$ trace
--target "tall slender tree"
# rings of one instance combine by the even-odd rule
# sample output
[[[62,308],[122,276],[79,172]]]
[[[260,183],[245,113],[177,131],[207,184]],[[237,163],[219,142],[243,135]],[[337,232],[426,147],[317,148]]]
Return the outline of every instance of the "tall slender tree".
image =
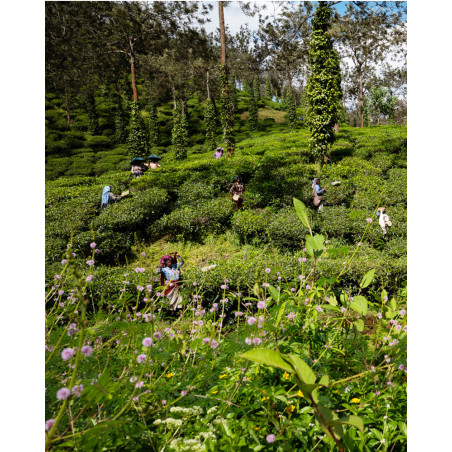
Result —
[[[333,128],[338,119],[338,114],[341,106],[340,101],[342,97],[339,60],[328,32],[332,13],[327,1],[320,1],[315,13],[312,23],[312,32],[309,51],[310,74],[307,87],[308,105],[308,125],[311,133],[310,146],[314,158],[321,160],[322,164],[326,163],[328,159],[328,151],[335,138]]]
[[[235,150],[235,140],[233,134],[234,112],[234,105],[230,98],[230,87],[228,79],[227,63],[226,58],[226,38],[224,16],[223,1],[219,1],[219,14],[220,32],[221,54],[220,72],[221,90],[224,108],[224,123],[223,135],[227,148],[227,156],[229,157],[233,155]]]

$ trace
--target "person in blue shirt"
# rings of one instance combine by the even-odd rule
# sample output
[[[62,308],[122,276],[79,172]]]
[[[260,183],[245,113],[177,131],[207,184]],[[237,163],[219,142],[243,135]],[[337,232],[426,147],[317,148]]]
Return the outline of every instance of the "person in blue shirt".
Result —
[[[161,269],[161,285],[166,287],[163,295],[169,299],[169,307],[171,311],[174,311],[181,308],[182,301],[182,297],[179,292],[180,269],[184,263],[183,259],[176,251],[173,257],[170,255],[165,255],[160,259]],[[176,259],[180,257],[180,262]]]

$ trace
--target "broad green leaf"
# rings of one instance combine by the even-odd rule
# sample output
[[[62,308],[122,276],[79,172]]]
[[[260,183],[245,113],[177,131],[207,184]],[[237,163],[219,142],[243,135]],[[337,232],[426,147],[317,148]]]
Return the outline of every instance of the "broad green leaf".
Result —
[[[366,298],[362,296],[355,296],[353,300],[350,305],[351,309],[352,309],[359,313],[363,315],[367,315],[368,306]]]
[[[277,327],[278,327],[281,321],[282,317],[284,314],[287,302],[283,302],[281,306],[279,310],[279,311],[275,325]]]
[[[353,323],[356,328],[358,332],[362,332],[364,329],[364,321],[362,319],[358,319]]]
[[[318,406],[321,416],[315,411],[315,416],[317,420],[321,426],[323,431],[330,437],[331,436],[325,425],[325,423],[330,426],[335,435],[340,438],[343,434],[343,428],[341,424],[332,425],[330,424],[339,418],[336,413],[330,409],[322,406]]]
[[[298,198],[293,198],[294,207],[298,217],[303,224],[303,225],[309,229],[311,235],[312,235],[312,231],[307,214],[306,208],[303,202],[297,199]]]
[[[274,367],[280,368],[290,373],[294,373],[294,369],[283,357],[284,355],[277,351],[269,349],[260,349],[256,348],[248,351],[240,355],[240,357],[257,363],[264,364]]]
[[[394,311],[398,310],[397,309],[397,302],[395,298],[392,298],[390,302],[391,309]]]
[[[386,290],[383,289],[381,293],[381,301],[384,302],[383,298],[384,300],[385,296],[386,298],[388,294],[387,294]]]
[[[407,428],[406,424],[402,422],[398,422],[398,426],[400,431],[406,436],[407,436]]]
[[[329,423],[330,426],[340,424],[346,424],[351,425],[357,428],[363,433],[364,425],[363,420],[358,416],[352,415],[334,420]]]
[[[288,402],[287,396],[286,398],[284,395],[275,395],[274,398],[275,398],[282,401],[287,404]]]
[[[323,305],[323,309],[332,311],[336,311],[338,312],[340,311],[338,307],[336,306],[327,305]],[[336,302],[337,304],[337,301]]]
[[[332,294],[328,296],[328,303],[333,306],[337,306],[337,300],[335,295],[333,294]]]
[[[279,302],[280,294],[276,288],[271,285],[267,287],[269,288],[268,289],[270,293],[270,294],[275,302],[278,304],[279,304]]]
[[[315,374],[312,370],[309,365],[304,362],[299,356],[292,354],[288,354],[290,355],[284,357],[293,367],[297,375],[301,381],[305,384],[311,384],[315,383],[316,378]]]
[[[324,386],[329,386],[329,376],[327,375],[323,375],[320,380],[318,384]]]
[[[259,284],[256,282],[253,288],[253,293],[257,296],[259,296],[260,291]]]
[[[340,296],[340,300],[342,304],[342,305],[346,305],[348,301],[348,297],[347,294],[343,293],[341,293]]]
[[[223,427],[225,431],[227,436],[231,437],[233,436],[230,429],[229,428],[227,421],[224,418],[222,421],[222,427]]]
[[[372,269],[364,275],[360,285],[361,288],[366,288],[372,281],[374,277],[375,273],[375,269]]]
[[[317,250],[323,250],[325,247],[324,243],[325,239],[323,235],[319,235],[317,233],[314,237],[314,239],[315,245]]]
[[[300,384],[300,390],[304,393],[302,394],[307,395],[313,393],[319,386],[319,384],[302,384],[301,386]]]

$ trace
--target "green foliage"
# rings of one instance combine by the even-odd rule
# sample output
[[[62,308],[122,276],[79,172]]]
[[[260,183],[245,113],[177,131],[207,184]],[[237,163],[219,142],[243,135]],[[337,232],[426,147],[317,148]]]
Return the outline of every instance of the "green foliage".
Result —
[[[297,117],[296,110],[292,94],[289,92],[287,96],[286,103],[287,101],[287,107],[288,123],[289,129],[294,129],[297,125]]]
[[[326,2],[319,2],[312,24],[312,31],[309,52],[309,61],[311,72],[308,82],[307,89],[308,104],[307,117],[309,129],[311,133],[310,146],[313,156],[317,159],[321,158],[325,161],[329,148],[334,140],[333,126],[338,120],[338,114],[340,110],[340,101],[342,97],[339,61],[337,53],[333,47],[328,31],[330,24],[331,10]]]
[[[224,67],[220,65],[220,75],[219,77],[221,85],[221,103],[222,107],[221,112],[221,118],[223,126],[223,139],[226,144],[227,152],[228,156],[233,154],[235,150],[235,140],[233,132],[234,122],[234,105],[230,97],[230,85],[226,75],[226,71]]]
[[[119,104],[115,112],[115,133],[114,138],[116,143],[125,143],[127,139],[127,117],[126,113],[122,107],[122,104]]]
[[[254,95],[249,96],[249,129],[252,131],[257,130],[259,125],[258,118],[258,107],[256,99]]]
[[[145,130],[142,118],[139,109],[137,102],[131,102],[130,130],[127,138],[127,142],[128,152],[130,157],[140,157],[145,158],[147,155],[147,138],[145,134]]]
[[[100,131],[99,126],[98,116],[96,111],[95,100],[93,93],[89,94],[86,100],[86,108],[89,122],[88,127],[89,132],[94,136],[94,135],[98,135]]]
[[[266,77],[265,81],[265,85],[264,96],[266,99],[271,100],[272,98],[271,86],[270,81],[268,77]]]
[[[148,124],[149,147],[151,148],[159,146],[160,142],[159,135],[159,126],[157,112],[157,108],[155,103],[151,103],[149,107]]]
[[[216,140],[215,138],[216,124],[215,107],[211,99],[207,99],[205,103],[205,118],[204,116],[205,121],[206,135],[205,140],[208,147],[211,151],[216,149]]]
[[[187,120],[186,115],[182,114],[181,106],[178,104],[176,109],[174,109],[173,114],[172,142],[172,144],[175,150],[175,158],[178,160],[183,160],[187,158],[188,133],[187,126]]]

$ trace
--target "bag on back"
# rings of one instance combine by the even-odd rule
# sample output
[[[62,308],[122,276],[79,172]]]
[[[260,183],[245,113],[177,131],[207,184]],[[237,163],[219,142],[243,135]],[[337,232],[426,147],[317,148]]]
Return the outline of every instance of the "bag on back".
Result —
[[[315,207],[318,207],[320,204],[322,200],[322,196],[318,195],[315,188],[313,190],[313,196],[312,194],[313,199],[313,203]]]

